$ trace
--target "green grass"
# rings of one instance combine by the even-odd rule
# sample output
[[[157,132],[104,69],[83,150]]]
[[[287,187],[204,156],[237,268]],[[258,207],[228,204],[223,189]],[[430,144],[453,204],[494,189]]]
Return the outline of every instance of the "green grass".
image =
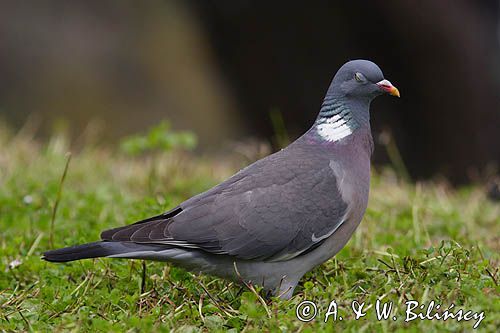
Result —
[[[412,300],[427,303],[434,300],[446,307],[454,302],[456,308],[484,311],[485,315],[478,331],[496,332],[500,324],[499,279],[498,266],[499,262],[500,206],[487,200],[482,187],[468,187],[455,190],[443,183],[403,183],[390,169],[374,170],[369,208],[360,227],[348,244],[336,257],[307,274],[301,281],[294,297],[288,301],[270,300],[263,304],[252,290],[214,277],[198,276],[164,263],[147,262],[144,281],[142,261],[99,259],[63,264],[46,263],[39,257],[49,247],[52,214],[59,192],[68,149],[65,138],[55,137],[45,144],[36,143],[24,134],[10,136],[0,131],[0,331],[170,331],[289,331],[316,332],[329,331],[374,332],[408,331],[412,332],[471,331],[475,321],[404,321],[405,301]],[[84,149],[72,155],[54,221],[53,246],[59,247],[97,240],[101,230],[126,224],[161,212],[228,177],[245,164],[236,158],[213,159],[182,153],[164,153],[151,158],[132,158],[111,149],[82,144]],[[321,314],[308,324],[295,317],[296,306],[305,299],[316,302]],[[374,309],[377,298],[392,303],[399,320],[376,321]],[[325,312],[331,300],[336,300],[343,320],[323,322]],[[369,308],[365,317],[355,320],[350,305],[355,299]]]

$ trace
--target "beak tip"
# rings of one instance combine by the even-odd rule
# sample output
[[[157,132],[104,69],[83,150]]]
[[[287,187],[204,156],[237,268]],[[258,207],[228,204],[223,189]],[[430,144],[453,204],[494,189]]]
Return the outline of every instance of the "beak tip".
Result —
[[[391,82],[385,79],[383,80],[377,83],[377,84],[380,88],[380,89],[393,96],[395,96],[399,98],[400,96],[399,90],[394,86],[391,83]]]

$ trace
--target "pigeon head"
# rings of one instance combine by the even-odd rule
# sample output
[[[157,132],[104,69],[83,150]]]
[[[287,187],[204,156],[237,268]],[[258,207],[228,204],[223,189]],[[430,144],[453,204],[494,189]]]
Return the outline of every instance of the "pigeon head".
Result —
[[[376,97],[385,93],[399,97],[399,91],[389,81],[385,79],[381,70],[375,63],[365,60],[354,60],[348,62],[341,67],[334,77],[323,102],[317,119],[314,126],[319,137],[323,140],[330,142],[338,141],[350,135],[358,128],[369,128],[369,107],[372,100]]]
[[[334,78],[330,87],[329,92],[336,96],[344,96],[350,98],[372,99],[384,93],[399,97],[399,92],[397,88],[392,85],[389,81],[385,79],[381,70],[375,63],[367,60],[354,60],[346,63],[339,69]]]

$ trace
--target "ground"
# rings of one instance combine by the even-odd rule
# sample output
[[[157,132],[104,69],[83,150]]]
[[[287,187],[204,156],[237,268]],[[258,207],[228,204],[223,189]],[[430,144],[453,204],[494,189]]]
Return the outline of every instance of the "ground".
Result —
[[[132,157],[114,148],[97,145],[84,137],[75,143],[65,179],[61,182],[70,149],[64,136],[54,136],[45,143],[37,143],[26,130],[13,134],[2,128],[0,132],[0,287],[0,331],[192,331],[282,331],[320,332],[327,331],[374,332],[403,331],[416,332],[471,331],[478,320],[416,320],[405,322],[407,302],[413,300],[427,305],[433,300],[445,309],[454,304],[453,312],[462,309],[484,314],[477,331],[496,332],[500,325],[499,274],[500,244],[500,204],[488,201],[481,184],[455,189],[443,181],[411,183],[403,181],[389,168],[374,169],[369,206],[364,219],[353,237],[339,254],[303,277],[292,300],[264,299],[258,288],[245,287],[209,276],[197,276],[168,264],[135,260],[99,259],[62,264],[47,263],[39,258],[44,250],[98,240],[100,231],[163,212],[193,195],[214,185],[248,163],[240,158],[214,158],[173,151]],[[308,322],[297,320],[296,307],[304,300],[314,301],[319,312],[316,318]],[[376,299],[393,304],[392,312],[387,320],[376,320]],[[365,316],[356,320],[351,306],[364,303]],[[331,315],[325,320],[327,310],[333,300],[338,307],[337,320]],[[308,315],[302,304],[299,314]]]

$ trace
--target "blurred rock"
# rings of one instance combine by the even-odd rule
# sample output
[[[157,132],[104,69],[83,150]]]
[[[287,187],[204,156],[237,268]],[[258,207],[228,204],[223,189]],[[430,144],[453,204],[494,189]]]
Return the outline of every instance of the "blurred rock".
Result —
[[[48,135],[59,118],[66,120],[71,132],[77,137],[92,122],[99,122],[102,129],[100,136],[107,140],[143,130],[166,118],[172,121],[175,129],[191,129],[203,138],[202,144],[211,145],[227,137],[237,137],[241,123],[232,96],[214,63],[211,49],[197,20],[183,1],[161,1],[146,2],[124,1],[119,2],[83,1],[44,1],[0,2],[0,114],[18,127],[23,125],[28,115],[37,115],[42,121],[42,131]]]

